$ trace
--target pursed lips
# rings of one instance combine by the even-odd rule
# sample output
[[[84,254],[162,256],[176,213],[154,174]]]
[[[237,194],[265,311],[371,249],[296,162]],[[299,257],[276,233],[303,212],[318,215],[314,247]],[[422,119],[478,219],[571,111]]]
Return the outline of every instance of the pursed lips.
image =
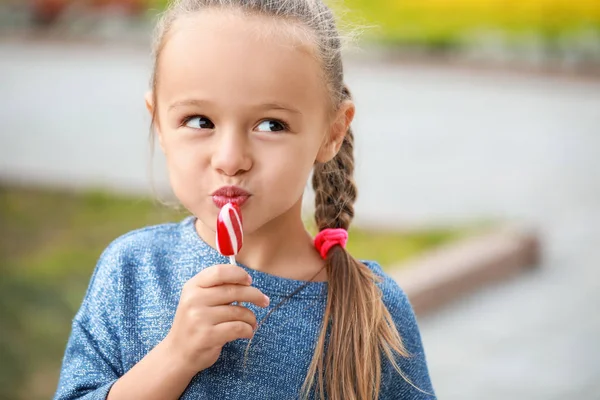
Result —
[[[235,186],[224,186],[212,193],[212,197],[213,201],[217,207],[221,208],[228,203],[234,203],[241,207],[251,196],[251,194],[245,190],[239,187]]]

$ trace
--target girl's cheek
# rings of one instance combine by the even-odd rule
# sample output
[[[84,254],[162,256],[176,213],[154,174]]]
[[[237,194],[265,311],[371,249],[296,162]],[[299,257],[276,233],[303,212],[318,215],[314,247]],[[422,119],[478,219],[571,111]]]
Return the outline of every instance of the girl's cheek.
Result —
[[[173,146],[167,150],[167,166],[170,174],[175,176],[181,180],[190,180],[197,176],[202,164],[201,159],[190,149],[183,146]]]

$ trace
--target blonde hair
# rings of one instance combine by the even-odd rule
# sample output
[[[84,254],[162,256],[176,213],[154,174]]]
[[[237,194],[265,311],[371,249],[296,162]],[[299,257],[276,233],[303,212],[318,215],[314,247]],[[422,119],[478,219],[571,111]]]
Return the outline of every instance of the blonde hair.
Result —
[[[343,400],[379,398],[381,379],[382,353],[387,357],[394,368],[406,381],[411,382],[401,371],[396,361],[396,356],[408,357],[400,335],[389,312],[383,303],[381,291],[376,284],[379,279],[370,268],[355,259],[342,247],[336,245],[328,253],[325,265],[329,279],[328,286],[327,303],[321,330],[310,366],[302,388],[301,396],[306,399],[313,389],[321,399]],[[159,57],[175,21],[183,16],[210,8],[225,8],[237,10],[250,14],[280,18],[305,29],[313,40],[315,53],[322,67],[335,110],[346,100],[351,100],[350,92],[344,83],[341,49],[342,41],[337,29],[333,12],[320,0],[175,0],[170,3],[158,22],[153,48],[155,59],[154,70],[151,81],[155,105],[152,123],[156,123],[156,90],[158,79]],[[339,228],[348,230],[354,214],[353,206],[358,192],[353,179],[354,161],[353,154],[354,136],[350,128],[338,153],[330,162],[315,164],[312,183],[315,191],[315,218],[318,229]]]

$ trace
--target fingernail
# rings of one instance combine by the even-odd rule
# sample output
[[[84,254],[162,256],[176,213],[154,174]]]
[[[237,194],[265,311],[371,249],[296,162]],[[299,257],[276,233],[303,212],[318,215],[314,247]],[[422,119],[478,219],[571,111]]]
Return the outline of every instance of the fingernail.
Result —
[[[249,275],[248,274],[247,281],[250,286],[252,283],[252,277]]]
[[[270,302],[270,300],[268,296],[264,295],[267,306]]]

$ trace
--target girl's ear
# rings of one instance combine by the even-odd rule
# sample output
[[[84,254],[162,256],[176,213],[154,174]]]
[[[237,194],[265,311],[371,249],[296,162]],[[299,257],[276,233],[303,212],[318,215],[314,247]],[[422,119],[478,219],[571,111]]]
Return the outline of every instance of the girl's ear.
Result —
[[[150,90],[146,92],[145,97],[145,101],[146,107],[152,118],[154,111],[153,96],[153,92]]]
[[[153,99],[153,93],[150,89],[145,95],[145,101],[146,107],[152,119],[154,117],[155,107]],[[156,121],[152,121],[152,127],[158,136],[159,144],[164,154],[163,139],[159,125]]]
[[[316,162],[325,163],[333,159],[339,151],[355,115],[355,104],[350,100],[345,100],[340,106],[324,138],[316,158]]]

